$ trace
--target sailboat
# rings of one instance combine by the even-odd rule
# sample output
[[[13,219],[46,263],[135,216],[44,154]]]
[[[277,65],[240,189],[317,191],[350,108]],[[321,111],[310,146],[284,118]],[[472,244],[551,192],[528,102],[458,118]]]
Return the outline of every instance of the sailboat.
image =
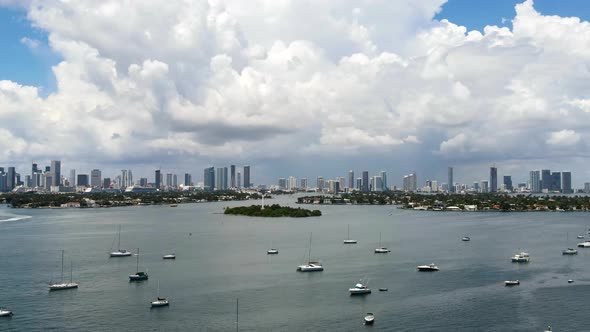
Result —
[[[384,247],[381,246],[381,234],[380,232],[379,239],[379,246],[373,251],[376,253],[388,253],[391,251],[388,248]]]
[[[137,250],[137,264],[136,273],[131,275],[129,275],[129,280],[132,281],[141,281],[146,280],[148,279],[148,275],[147,272],[140,272],[139,269],[139,247]]]
[[[321,263],[311,261],[311,249],[312,237],[312,233],[310,233],[310,241],[308,258],[308,262],[309,263],[298,266],[297,271],[306,272],[310,272],[323,271],[324,269]]]
[[[150,303],[152,308],[155,307],[160,307],[167,306],[169,305],[169,301],[167,298],[161,297],[160,298],[159,292],[160,290],[159,281],[158,279],[157,294],[157,298],[155,301],[151,301]]]
[[[113,251],[110,253],[110,257],[125,257],[130,256],[133,254],[131,252],[120,248],[121,227],[121,225],[119,225],[118,234],[118,242],[117,251]]]
[[[70,282],[64,282],[64,250],[62,250],[62,254],[61,265],[62,265],[61,272],[61,282],[59,283],[53,283],[49,285],[49,289],[50,291],[59,290],[78,288],[78,284],[73,282],[72,280],[73,268],[73,264],[71,264],[71,269]]]
[[[574,255],[578,254],[578,250],[577,250],[573,248],[569,248],[569,246],[566,250],[562,250],[562,254],[565,255]],[[569,238],[569,233],[566,233],[566,243],[568,242]]]
[[[350,225],[348,225],[347,239],[346,239],[342,242],[345,244],[356,244],[358,240],[350,239]]]

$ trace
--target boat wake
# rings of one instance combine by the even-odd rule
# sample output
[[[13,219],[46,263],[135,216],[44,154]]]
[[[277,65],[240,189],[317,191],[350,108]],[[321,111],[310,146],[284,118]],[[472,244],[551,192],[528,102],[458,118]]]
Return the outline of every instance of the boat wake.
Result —
[[[15,215],[9,216],[0,215],[0,223],[5,222],[10,222],[28,219],[32,218],[32,216]]]

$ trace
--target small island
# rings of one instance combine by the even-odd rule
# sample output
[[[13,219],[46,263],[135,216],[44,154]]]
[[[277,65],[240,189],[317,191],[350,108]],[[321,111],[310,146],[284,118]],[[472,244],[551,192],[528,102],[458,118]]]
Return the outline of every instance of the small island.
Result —
[[[321,216],[321,210],[311,210],[300,208],[295,208],[274,204],[263,208],[259,205],[244,206],[229,208],[225,208],[224,214],[249,216],[258,217],[289,217],[300,218]]]

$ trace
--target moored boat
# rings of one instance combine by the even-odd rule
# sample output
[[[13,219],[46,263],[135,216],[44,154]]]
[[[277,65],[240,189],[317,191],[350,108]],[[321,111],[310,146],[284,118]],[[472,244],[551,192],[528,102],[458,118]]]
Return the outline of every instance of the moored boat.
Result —
[[[524,252],[520,252],[522,253],[514,254],[516,255],[512,256],[511,261],[517,263],[527,263],[530,261],[530,257],[528,253]]]
[[[513,286],[520,285],[520,281],[518,280],[507,280],[503,283],[505,283],[505,286]]]
[[[358,240],[350,239],[350,225],[348,225],[347,239],[343,240],[343,243],[346,244],[356,244]]]
[[[577,250],[573,248],[569,248],[567,249],[562,251],[562,254],[565,255],[574,255],[578,254],[578,250]]]
[[[311,251],[312,237],[312,233],[310,233],[309,253],[308,254],[308,262],[307,264],[303,264],[298,266],[297,271],[304,272],[316,272],[323,271],[324,269],[321,263],[316,261],[311,261]]]
[[[149,277],[148,276],[147,272],[140,272],[139,269],[139,258],[140,252],[138,247],[137,252],[137,264],[136,273],[131,275],[129,275],[129,280],[132,281],[139,281],[148,280]]]
[[[354,287],[350,288],[349,289],[350,295],[355,295],[370,294],[371,292],[370,288],[368,288],[368,280],[364,281],[366,280],[361,279]]]
[[[268,249],[267,252],[268,255],[275,255],[279,253],[279,250],[278,249],[270,248],[272,249]]]
[[[379,245],[374,251],[374,253],[388,253],[392,250],[390,250],[386,247],[382,247],[381,244],[381,232],[379,235]]]
[[[367,313],[364,318],[364,324],[367,325],[373,325],[375,318],[373,313]]]
[[[61,263],[62,266],[61,271],[61,282],[59,283],[52,283],[48,286],[50,291],[64,290],[78,288],[78,284],[73,282],[73,276],[72,278],[73,270],[73,264],[71,264],[71,269],[70,282],[64,282],[64,250],[62,250],[62,254]]]
[[[462,241],[466,241],[464,242],[470,241],[470,237],[466,236],[464,236],[463,238],[462,236]]]
[[[586,240],[586,241],[578,243],[577,246],[580,247],[585,248],[589,248],[590,246],[590,240]]]
[[[162,258],[166,260],[169,259],[176,259],[176,254],[174,253],[170,254],[168,254],[163,256]]]
[[[437,267],[434,263],[430,263],[432,264],[426,265],[417,266],[417,269],[418,271],[429,272],[439,271],[438,265]]]
[[[121,229],[121,225],[119,225],[118,232],[118,246],[116,251],[112,251],[110,254],[110,257],[128,257],[132,255],[133,254],[129,251],[120,248]]]
[[[157,307],[169,306],[169,301],[168,299],[164,297],[160,297],[159,293],[160,289],[159,284],[159,279],[158,281],[157,292],[157,296],[156,300],[150,302],[150,304],[152,308]]]
[[[13,312],[10,310],[4,308],[0,308],[0,317],[9,317],[13,315]]]

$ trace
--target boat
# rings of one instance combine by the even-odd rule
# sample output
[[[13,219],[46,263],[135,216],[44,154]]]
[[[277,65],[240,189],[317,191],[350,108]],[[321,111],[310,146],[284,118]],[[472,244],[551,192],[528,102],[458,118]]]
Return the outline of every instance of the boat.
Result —
[[[513,286],[520,285],[520,281],[518,280],[507,280],[503,283],[505,283],[505,286]]]
[[[384,291],[388,291],[388,288],[378,288],[380,289],[378,290],[383,292]]]
[[[139,281],[148,280],[148,276],[147,272],[140,272],[139,269],[139,247],[137,250],[137,264],[136,273],[131,275],[129,275],[129,281]]]
[[[370,288],[368,288],[368,280],[364,281],[362,278],[354,287],[350,288],[349,289],[350,295],[357,295],[370,294],[371,292]]]
[[[439,269],[434,263],[430,263],[432,264],[426,265],[417,266],[417,270],[419,271],[428,272],[432,272],[439,271]]]
[[[159,281],[158,279],[157,293],[157,297],[156,300],[150,302],[152,308],[157,307],[169,306],[169,301],[167,298],[161,297],[160,296],[159,291],[160,293]]]
[[[382,247],[381,244],[381,232],[379,235],[379,245],[374,251],[374,253],[388,253],[391,251],[386,247]]]
[[[311,261],[311,249],[312,237],[312,233],[310,233],[310,242],[309,247],[308,262],[309,263],[298,266],[297,271],[304,272],[316,272],[323,271],[324,269],[321,263],[313,261]]]
[[[568,283],[572,283],[575,281],[573,279],[569,279],[568,282]]]
[[[586,237],[583,235],[578,235],[577,238],[579,239],[583,239]]]
[[[13,312],[10,310],[4,308],[0,308],[0,317],[9,317],[13,315]]]
[[[367,313],[364,318],[364,324],[367,325],[373,325],[375,318],[373,313]]]
[[[121,229],[121,225],[119,225],[118,234],[118,246],[116,251],[112,251],[110,254],[110,257],[127,257],[132,255],[133,254],[129,251],[120,248],[120,241]]]
[[[170,254],[168,254],[163,256],[162,258],[166,260],[172,260],[176,259],[176,254],[174,253]]]
[[[470,237],[466,236],[463,236],[465,237],[462,237],[462,241],[467,241],[465,242],[470,241]]]
[[[350,225],[348,225],[347,239],[346,239],[342,242],[345,244],[356,244],[358,240],[350,239]]]
[[[586,240],[586,241],[578,243],[577,246],[580,247],[585,248],[589,248],[590,246],[590,240]]]
[[[267,252],[268,255],[275,255],[279,253],[278,249],[270,248],[272,249],[268,249]]]
[[[73,264],[71,264],[70,282],[64,282],[64,250],[62,250],[61,265],[62,265],[61,272],[61,282],[59,283],[51,283],[49,286],[49,290],[52,291],[71,289],[78,288],[78,284],[73,282],[72,280],[73,270]]]
[[[547,326],[544,331],[545,332],[552,332],[552,330],[551,326]]]
[[[516,255],[512,256],[511,261],[517,263],[527,263],[530,261],[530,257],[528,253],[524,252],[520,252],[522,253],[514,254]]]
[[[571,248],[567,248],[567,249],[562,251],[562,254],[565,255],[574,255],[578,254],[578,250]]]
[[[176,207],[179,205],[177,204],[171,204],[168,206],[172,207]]]

